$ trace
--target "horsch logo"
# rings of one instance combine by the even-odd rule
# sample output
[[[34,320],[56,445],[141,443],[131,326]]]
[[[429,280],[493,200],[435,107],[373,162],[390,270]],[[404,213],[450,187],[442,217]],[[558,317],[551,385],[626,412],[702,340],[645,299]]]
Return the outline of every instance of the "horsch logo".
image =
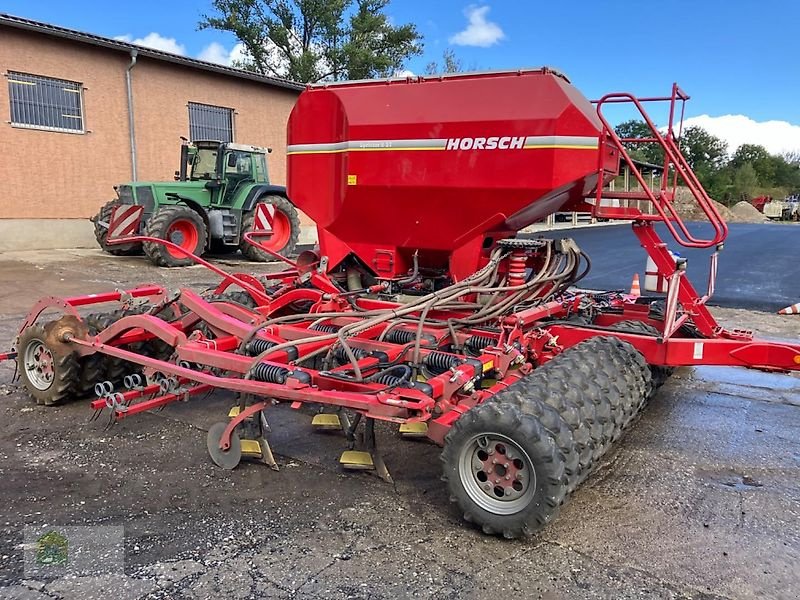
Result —
[[[510,149],[523,149],[526,137],[522,136],[518,137],[504,136],[495,136],[491,137],[478,137],[448,138],[446,146],[446,150],[490,150],[499,149],[503,150]]]

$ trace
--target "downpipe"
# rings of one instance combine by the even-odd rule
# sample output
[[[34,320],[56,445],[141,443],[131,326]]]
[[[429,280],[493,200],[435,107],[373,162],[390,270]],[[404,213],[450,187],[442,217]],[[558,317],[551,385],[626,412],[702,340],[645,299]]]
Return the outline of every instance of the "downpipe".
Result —
[[[131,167],[132,181],[137,181],[137,152],[135,130],[133,96],[131,71],[137,63],[138,50],[132,49],[130,52],[131,61],[126,70],[126,87],[128,107],[128,114],[131,158]]]

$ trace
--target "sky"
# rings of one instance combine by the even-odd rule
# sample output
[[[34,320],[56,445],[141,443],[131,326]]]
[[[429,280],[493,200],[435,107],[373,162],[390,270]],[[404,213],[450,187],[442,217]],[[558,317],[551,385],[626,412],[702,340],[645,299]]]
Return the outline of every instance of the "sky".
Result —
[[[590,99],[614,91],[628,91],[640,96],[667,95],[674,80],[693,98],[687,105],[687,125],[697,124],[727,141],[731,151],[743,143],[759,143],[776,153],[800,148],[800,2],[794,0],[592,0],[493,0],[474,2],[467,0],[392,0],[387,11],[394,24],[413,22],[424,37],[424,54],[408,62],[407,72],[422,74],[428,61],[441,59],[442,51],[451,48],[469,70],[487,70],[547,65],[560,69]],[[197,31],[197,24],[204,13],[214,13],[210,0],[139,0],[127,3],[102,0],[0,0],[0,11],[214,62],[228,63],[240,50],[233,34],[210,30]],[[609,117],[615,122],[631,115],[613,112]],[[666,123],[656,110],[655,119],[660,124]]]

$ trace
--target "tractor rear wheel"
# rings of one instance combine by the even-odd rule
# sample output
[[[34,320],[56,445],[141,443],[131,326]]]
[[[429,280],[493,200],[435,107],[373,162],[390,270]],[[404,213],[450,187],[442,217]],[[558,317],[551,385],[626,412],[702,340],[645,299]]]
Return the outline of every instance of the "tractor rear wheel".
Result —
[[[17,359],[18,368],[23,384],[27,391],[39,404],[47,406],[61,404],[72,396],[79,379],[79,364],[74,352],[60,352],[49,345],[45,329],[42,325],[37,324],[27,328],[21,333],[17,347],[18,354]]]
[[[264,246],[274,252],[288,257],[293,254],[299,238],[300,230],[300,220],[296,209],[288,199],[278,196],[267,196],[260,199],[258,204],[271,204],[274,208],[271,226],[273,234],[269,237],[255,238]],[[242,223],[242,238],[240,244],[240,248],[244,256],[251,261],[264,262],[275,260],[272,255],[249,243],[243,238],[244,234],[254,231],[256,209],[243,216]]]
[[[207,237],[207,229],[203,218],[188,206],[176,205],[161,208],[148,222],[146,230],[146,235],[169,241],[192,254],[199,256],[205,252]],[[143,247],[146,254],[156,266],[173,267],[191,265],[194,261],[178,250],[153,242],[144,242]]]
[[[566,495],[567,485],[564,476],[564,459],[557,447],[552,435],[534,415],[525,413],[511,403],[489,402],[470,409],[457,420],[446,437],[441,459],[444,464],[444,479],[447,483],[452,501],[458,504],[466,520],[479,526],[485,533],[514,538],[533,534],[554,517]]]
[[[116,256],[137,255],[142,253],[142,243],[117,244],[111,245],[106,244],[108,233],[108,229],[114,209],[121,204],[119,200],[111,200],[102,206],[100,210],[91,220],[93,223],[95,236],[98,243],[102,250]]]

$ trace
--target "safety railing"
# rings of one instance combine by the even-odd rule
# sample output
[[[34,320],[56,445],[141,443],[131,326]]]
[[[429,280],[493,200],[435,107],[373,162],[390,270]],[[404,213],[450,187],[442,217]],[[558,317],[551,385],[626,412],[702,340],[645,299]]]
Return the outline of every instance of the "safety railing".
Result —
[[[682,128],[685,103],[689,98],[677,84],[673,84],[672,95],[665,97],[638,98],[628,93],[610,93],[595,101],[597,114],[603,126],[600,142],[601,148],[611,145],[617,150],[639,184],[641,191],[618,192],[604,189],[602,185],[598,185],[595,194],[595,216],[599,218],[618,219],[628,219],[663,222],[676,241],[681,245],[692,248],[708,248],[721,244],[727,236],[728,230],[726,223],[680,150],[678,143]],[[650,137],[634,138],[621,138],[603,115],[603,107],[607,104],[631,103],[637,110],[650,131]],[[692,234],[673,203],[679,182],[687,188],[706,217],[713,230],[711,237],[704,239]],[[638,144],[658,145],[664,152],[664,162],[660,189],[654,190],[647,184],[640,170],[627,149]],[[644,108],[644,102],[669,102],[669,122],[663,135]],[[654,208],[656,214],[647,214],[636,208],[601,206],[603,199],[648,200]],[[604,167],[605,155],[601,152],[598,159],[598,174],[600,183],[606,174]],[[678,101],[681,107],[677,139],[675,133],[675,115]]]

